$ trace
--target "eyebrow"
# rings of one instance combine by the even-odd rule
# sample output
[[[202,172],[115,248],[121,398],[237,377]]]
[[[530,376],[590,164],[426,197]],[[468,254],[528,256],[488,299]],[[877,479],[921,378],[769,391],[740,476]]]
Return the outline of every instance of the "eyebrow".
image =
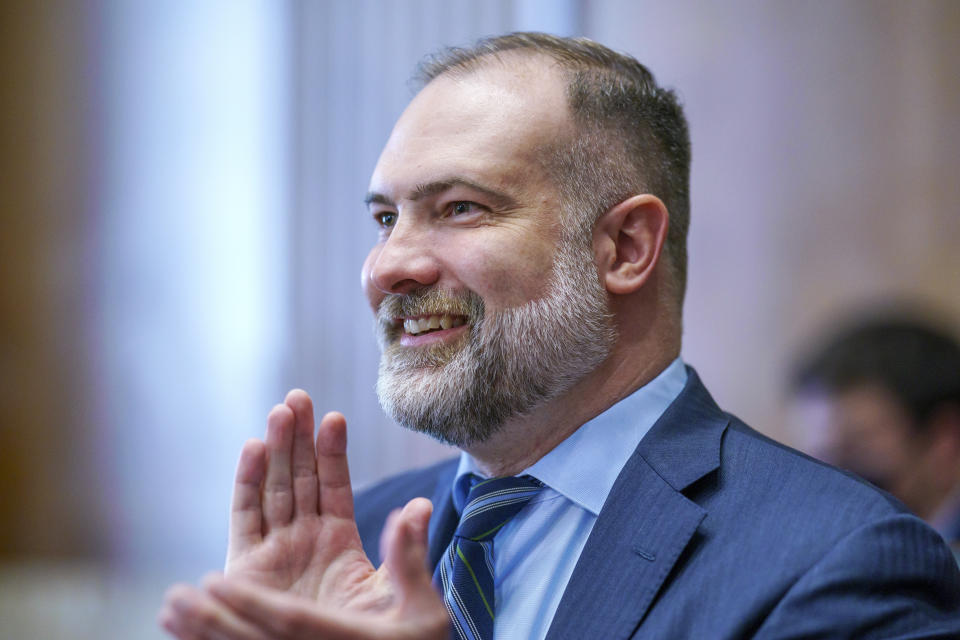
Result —
[[[438,195],[454,187],[459,186],[465,187],[483,194],[497,208],[511,208],[516,206],[515,200],[505,193],[486,187],[464,178],[451,178],[417,185],[410,193],[406,199],[414,202],[426,198]],[[374,192],[369,192],[363,202],[368,205],[375,203],[390,206],[397,206],[390,198],[380,193]]]

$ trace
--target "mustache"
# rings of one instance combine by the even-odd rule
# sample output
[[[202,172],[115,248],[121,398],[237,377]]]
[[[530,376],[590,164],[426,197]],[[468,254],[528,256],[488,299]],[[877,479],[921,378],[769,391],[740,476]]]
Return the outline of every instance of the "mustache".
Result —
[[[419,290],[406,294],[388,294],[379,305],[377,313],[378,324],[385,327],[393,327],[397,318],[424,315],[456,315],[466,317],[469,323],[475,325],[484,317],[484,304],[482,298],[470,289],[459,292],[450,292],[438,289]]]

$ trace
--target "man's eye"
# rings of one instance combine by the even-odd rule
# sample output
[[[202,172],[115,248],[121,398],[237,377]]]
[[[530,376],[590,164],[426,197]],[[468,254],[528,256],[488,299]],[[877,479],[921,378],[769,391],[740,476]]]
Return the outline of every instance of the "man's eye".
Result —
[[[452,203],[450,209],[451,215],[462,215],[475,212],[479,210],[480,206],[473,202],[467,201],[458,201]]]
[[[397,214],[394,212],[381,212],[374,215],[377,222],[381,227],[388,228],[392,228],[396,224]]]

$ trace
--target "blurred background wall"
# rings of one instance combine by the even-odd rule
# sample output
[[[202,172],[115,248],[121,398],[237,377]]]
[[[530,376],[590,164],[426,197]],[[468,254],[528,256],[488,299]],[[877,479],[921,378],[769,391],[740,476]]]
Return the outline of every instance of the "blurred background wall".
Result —
[[[380,148],[411,94],[405,82],[418,58],[437,47],[520,28],[591,37],[636,56],[679,93],[687,108],[694,148],[690,286],[687,299],[684,358],[696,366],[721,403],[778,440],[796,441],[781,415],[782,388],[792,354],[833,317],[864,302],[903,296],[960,319],[960,186],[956,178],[960,131],[960,3],[863,0],[830,3],[586,0],[254,1],[11,0],[0,7],[0,133],[0,309],[0,638],[159,638],[152,619],[168,581],[193,579],[222,563],[232,468],[243,439],[261,434],[266,411],[293,385],[309,390],[321,410],[338,408],[349,417],[351,470],[358,485],[451,452],[394,426],[380,413],[373,390],[377,357],[370,314],[359,290],[359,267],[376,234],[361,202]]]

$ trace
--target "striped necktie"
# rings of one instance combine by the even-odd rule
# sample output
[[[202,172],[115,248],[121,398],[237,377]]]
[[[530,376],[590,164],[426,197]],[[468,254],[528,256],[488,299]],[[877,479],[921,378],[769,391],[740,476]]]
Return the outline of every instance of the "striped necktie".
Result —
[[[530,476],[515,477],[511,476],[483,480],[472,474],[459,479],[455,488],[454,500],[461,513],[459,525],[447,550],[436,569],[433,581],[441,591],[457,637],[461,640],[491,640],[493,636],[494,619],[493,536],[514,517],[544,485]]]

